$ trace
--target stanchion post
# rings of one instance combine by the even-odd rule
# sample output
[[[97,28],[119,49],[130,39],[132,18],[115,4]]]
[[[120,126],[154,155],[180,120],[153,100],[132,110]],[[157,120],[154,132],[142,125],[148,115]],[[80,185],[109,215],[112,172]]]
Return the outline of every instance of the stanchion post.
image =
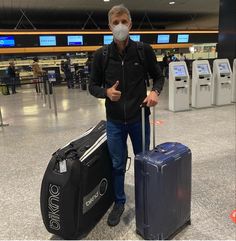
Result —
[[[3,121],[1,109],[1,106],[0,108],[0,127],[9,126],[9,124],[4,124]]]
[[[53,98],[54,110],[55,115],[57,118],[57,108],[56,95],[55,90],[53,86],[54,86],[52,82],[52,94]]]
[[[46,81],[47,93],[48,97],[49,109],[51,109],[51,105],[50,92],[49,82],[47,79]]]
[[[39,77],[39,83],[41,91],[40,90],[41,98],[42,100],[43,98],[43,94],[44,92],[43,85],[42,81],[43,83],[43,77]]]
[[[44,104],[46,107],[46,98],[45,89],[45,85],[46,85],[44,77],[41,77],[41,80],[42,84],[41,82],[42,88],[42,92]]]
[[[89,95],[89,76],[87,76],[86,81],[86,87],[87,95]]]

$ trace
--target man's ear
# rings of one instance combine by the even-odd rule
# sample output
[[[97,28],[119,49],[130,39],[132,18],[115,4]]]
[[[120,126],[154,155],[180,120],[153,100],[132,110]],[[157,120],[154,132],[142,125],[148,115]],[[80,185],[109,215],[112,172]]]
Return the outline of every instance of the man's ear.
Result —
[[[132,27],[132,22],[130,22],[129,29],[130,31]]]

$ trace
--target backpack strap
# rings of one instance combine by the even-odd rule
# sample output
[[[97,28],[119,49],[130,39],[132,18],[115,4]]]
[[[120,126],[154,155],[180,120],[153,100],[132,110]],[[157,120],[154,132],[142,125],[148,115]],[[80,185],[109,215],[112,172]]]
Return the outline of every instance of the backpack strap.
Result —
[[[104,89],[105,87],[105,72],[108,65],[109,57],[109,45],[104,45],[103,47],[102,56],[103,61],[102,63],[102,67],[103,79],[102,81]]]
[[[148,68],[146,59],[145,57],[144,46],[143,42],[136,42],[137,46],[137,48],[138,56],[140,60],[142,65],[143,65],[145,73],[145,80],[148,86],[149,86]]]

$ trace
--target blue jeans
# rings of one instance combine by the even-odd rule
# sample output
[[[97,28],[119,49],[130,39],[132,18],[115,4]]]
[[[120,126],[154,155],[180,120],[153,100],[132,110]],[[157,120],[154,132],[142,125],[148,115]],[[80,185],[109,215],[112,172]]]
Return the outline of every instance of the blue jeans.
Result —
[[[15,84],[16,80],[15,82],[15,77],[10,77],[10,85],[12,92],[12,94],[16,93],[16,82]]]
[[[127,138],[129,134],[132,143],[133,149],[135,155],[142,152],[142,130],[141,121],[129,124],[120,124],[109,121],[107,121],[107,138],[108,146],[110,154],[112,160],[113,172],[112,170],[115,199],[115,203],[125,203],[126,199],[124,188],[124,184],[126,164],[128,154],[127,145]],[[147,116],[145,123],[145,136],[146,144],[145,149],[148,150],[150,145],[150,126],[149,119]]]

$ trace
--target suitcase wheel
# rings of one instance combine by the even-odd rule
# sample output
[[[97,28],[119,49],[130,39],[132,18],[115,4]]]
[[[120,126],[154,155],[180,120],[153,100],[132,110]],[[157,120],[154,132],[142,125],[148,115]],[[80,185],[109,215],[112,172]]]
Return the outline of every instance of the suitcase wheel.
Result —
[[[186,223],[187,225],[191,225],[191,219],[189,219]]]

